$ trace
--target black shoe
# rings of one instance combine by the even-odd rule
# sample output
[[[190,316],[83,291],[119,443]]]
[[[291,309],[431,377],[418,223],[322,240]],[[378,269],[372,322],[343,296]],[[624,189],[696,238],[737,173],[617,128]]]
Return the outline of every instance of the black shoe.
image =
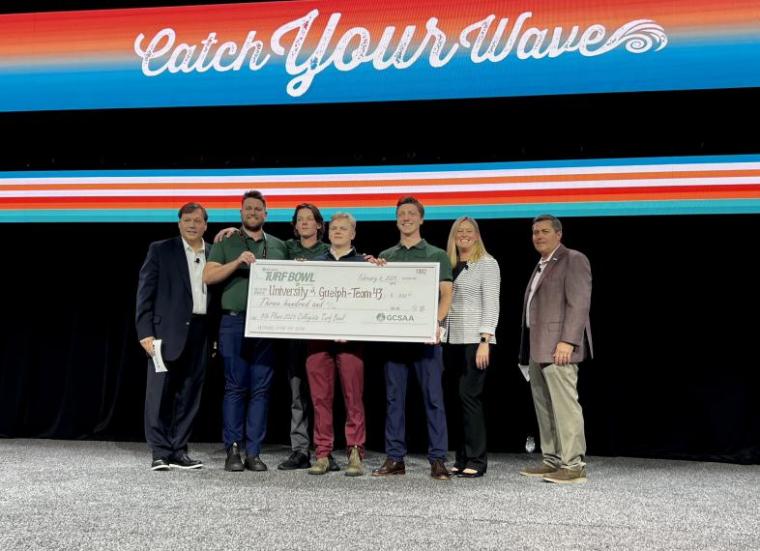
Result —
[[[465,467],[460,465],[456,463],[449,469],[449,473],[453,476],[459,475],[465,468]]]
[[[151,466],[151,470],[156,471],[168,471],[170,468],[169,460],[161,458],[153,459]]]
[[[306,469],[311,467],[309,456],[299,451],[293,451],[291,455],[284,461],[278,465],[278,470],[287,470]]]
[[[485,471],[478,470],[470,468],[467,468],[474,472],[465,472],[465,469],[456,474],[460,478],[475,478],[484,477]]]
[[[261,460],[259,456],[247,456],[245,460],[245,468],[252,471],[260,472],[267,471],[268,469],[265,463]]]
[[[334,472],[341,471],[340,467],[331,454],[328,455],[329,465],[329,471]]]
[[[170,460],[169,466],[173,468],[186,469],[199,469],[203,467],[202,461],[192,459],[185,453],[173,456]]]
[[[237,443],[233,443],[227,450],[227,456],[224,467],[225,471],[240,472],[244,470],[244,466],[241,459],[239,448]]]

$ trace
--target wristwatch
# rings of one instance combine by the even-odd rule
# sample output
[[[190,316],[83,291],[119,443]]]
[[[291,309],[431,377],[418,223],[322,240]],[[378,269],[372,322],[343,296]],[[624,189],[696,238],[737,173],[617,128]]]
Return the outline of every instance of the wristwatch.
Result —
[[[480,343],[486,343],[488,342],[488,338],[487,337],[481,336],[480,339]]]

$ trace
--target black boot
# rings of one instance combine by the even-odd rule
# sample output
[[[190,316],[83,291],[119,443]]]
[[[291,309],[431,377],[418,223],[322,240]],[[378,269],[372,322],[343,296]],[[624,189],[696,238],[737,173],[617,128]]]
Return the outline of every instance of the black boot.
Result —
[[[233,443],[227,450],[227,457],[225,463],[225,471],[238,472],[244,471],[244,465],[241,459],[239,448],[237,443]]]

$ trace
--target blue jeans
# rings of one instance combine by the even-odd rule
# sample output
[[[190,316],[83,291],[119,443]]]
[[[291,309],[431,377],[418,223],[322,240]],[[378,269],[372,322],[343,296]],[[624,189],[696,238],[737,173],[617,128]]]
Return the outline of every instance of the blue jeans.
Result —
[[[221,320],[219,340],[219,348],[224,361],[225,373],[225,386],[223,402],[223,438],[226,449],[236,443],[245,448],[247,456],[259,455],[266,432],[269,401],[273,370],[273,348],[271,339],[244,338],[245,316],[224,315]]]

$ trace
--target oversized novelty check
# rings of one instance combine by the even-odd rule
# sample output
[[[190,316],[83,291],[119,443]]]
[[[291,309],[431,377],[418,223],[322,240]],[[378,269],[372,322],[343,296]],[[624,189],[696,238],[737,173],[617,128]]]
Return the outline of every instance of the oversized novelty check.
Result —
[[[437,316],[439,263],[389,263],[381,267],[367,262],[295,261],[259,260],[251,265],[245,331],[246,337],[257,337],[370,341],[433,342],[437,329]]]

